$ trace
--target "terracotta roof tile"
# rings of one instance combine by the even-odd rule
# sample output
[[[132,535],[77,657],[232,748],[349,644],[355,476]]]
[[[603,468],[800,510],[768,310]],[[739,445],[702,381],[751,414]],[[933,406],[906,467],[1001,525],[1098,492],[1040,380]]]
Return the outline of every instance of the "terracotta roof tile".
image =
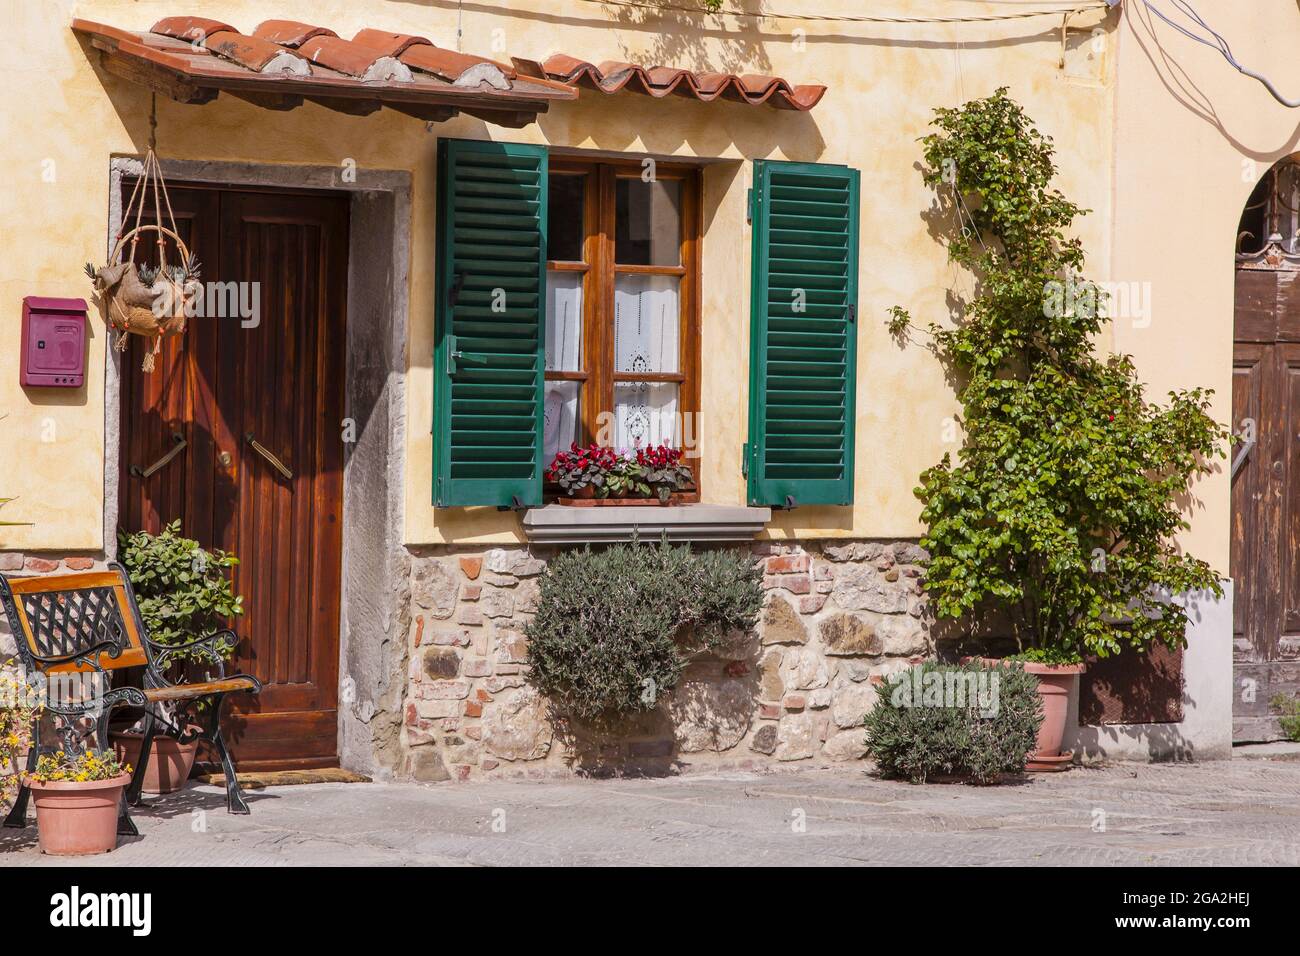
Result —
[[[352,42],[380,51],[384,55],[397,57],[408,48],[415,45],[424,46],[432,46],[432,42],[423,37],[396,33],[368,28],[359,31],[353,38]]]
[[[188,16],[178,16],[161,19],[150,28],[150,32],[186,41],[201,41],[211,34],[219,32],[236,32],[235,28],[223,22],[202,17]]]
[[[388,80],[399,82],[410,82],[412,78],[410,69],[394,57],[381,54],[372,48],[341,39],[334,35],[315,34],[303,41],[297,48],[298,53],[315,63],[348,75],[371,81]]]
[[[309,39],[321,36],[337,38],[338,34],[326,28],[289,20],[268,20],[258,25],[253,32],[253,36],[296,49]]]
[[[249,69],[261,72],[283,72],[298,75],[310,75],[311,68],[306,60],[282,46],[260,38],[247,36],[231,31],[209,33],[203,44],[206,49]]]
[[[755,105],[766,104],[779,108],[806,111],[812,109],[825,93],[827,87],[819,85],[791,85],[781,77],[700,72],[658,66],[647,68],[620,61],[605,61],[597,66],[567,54],[556,54],[541,62],[519,59],[513,61],[521,73],[561,81],[611,94],[626,90],[658,97],[674,94],[688,96],[707,102],[719,97]]]

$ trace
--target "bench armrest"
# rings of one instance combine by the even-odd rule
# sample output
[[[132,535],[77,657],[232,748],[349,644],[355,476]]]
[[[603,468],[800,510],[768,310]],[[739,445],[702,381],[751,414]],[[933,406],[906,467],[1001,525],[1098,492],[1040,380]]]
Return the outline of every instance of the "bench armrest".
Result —
[[[223,643],[233,647],[238,645],[239,637],[232,629],[224,628],[204,637],[196,638],[180,644],[162,644],[146,636],[151,664],[150,670],[156,680],[156,686],[174,686],[173,682],[166,679],[162,671],[170,659],[178,654],[196,653],[216,665],[218,678],[225,678],[225,660],[220,647]]]

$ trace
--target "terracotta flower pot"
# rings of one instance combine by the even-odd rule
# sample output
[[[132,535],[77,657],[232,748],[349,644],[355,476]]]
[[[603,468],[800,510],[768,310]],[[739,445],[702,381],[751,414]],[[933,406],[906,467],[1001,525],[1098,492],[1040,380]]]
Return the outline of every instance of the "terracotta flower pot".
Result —
[[[175,792],[183,787],[188,779],[196,757],[198,742],[197,738],[186,744],[180,744],[174,737],[158,735],[152,741],[142,787],[143,792],[155,795]],[[119,761],[132,767],[138,767],[143,739],[143,734],[122,732],[110,734],[113,747]]]
[[[130,774],[124,773],[106,780],[82,782],[29,782],[37,818],[39,845],[41,852],[52,855],[74,856],[104,853],[113,850],[117,843],[117,824],[123,791],[130,779]]]
[[[1073,751],[1061,753],[1070,692],[1077,678],[1085,669],[1083,664],[1065,665],[1048,665],[1026,661],[1023,670],[1038,677],[1038,693],[1042,702],[1043,720],[1038,732],[1036,750],[1030,757],[1026,769],[1030,771],[1060,771],[1068,768],[1073,758]]]
[[[1026,770],[1033,772],[1047,772],[1067,770],[1073,759],[1073,750],[1062,754],[1060,749],[1064,734],[1070,692],[1076,679],[1085,669],[1084,664],[1062,665],[1050,665],[1033,662],[1018,662],[992,658],[979,658],[986,665],[1012,666],[1018,664],[1028,673],[1038,677],[1038,694],[1042,703],[1043,719],[1038,731],[1036,748],[1027,761]],[[963,657],[961,663],[969,663],[973,658]]]

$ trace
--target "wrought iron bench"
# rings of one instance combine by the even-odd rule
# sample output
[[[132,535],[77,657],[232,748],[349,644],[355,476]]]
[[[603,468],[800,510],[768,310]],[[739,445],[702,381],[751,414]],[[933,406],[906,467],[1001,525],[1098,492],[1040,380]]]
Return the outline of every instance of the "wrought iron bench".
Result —
[[[138,803],[153,740],[161,731],[186,744],[198,738],[209,742],[219,758],[225,778],[229,813],[249,813],[220,729],[221,706],[227,693],[261,691],[260,681],[248,674],[226,675],[220,647],[239,638],[227,629],[180,645],[162,645],[152,640],[144,627],[125,569],[113,562],[106,571],[37,577],[0,578],[0,597],[28,675],[42,674],[56,692],[45,695],[46,718],[37,721],[35,741],[27,759],[27,771],[34,770],[39,753],[60,749],[70,753],[82,752],[94,736],[100,749],[108,747],[108,718],[116,707],[128,705],[144,709],[144,733],[138,765],[124,794],[118,833],[137,834],[127,807]],[[197,683],[174,683],[165,676],[168,664],[182,654],[211,661],[217,677]],[[111,687],[110,671],[144,665],[144,687]],[[18,828],[26,826],[27,787],[21,787],[3,826]],[[42,740],[41,727],[51,729],[56,740]],[[173,717],[188,712],[190,720],[177,725]],[[172,705],[172,716],[159,704]]]

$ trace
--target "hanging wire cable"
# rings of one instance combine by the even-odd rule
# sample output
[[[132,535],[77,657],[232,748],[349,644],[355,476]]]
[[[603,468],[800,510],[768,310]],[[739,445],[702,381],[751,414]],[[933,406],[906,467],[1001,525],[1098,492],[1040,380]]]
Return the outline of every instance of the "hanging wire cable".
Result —
[[[1300,108],[1300,99],[1293,100],[1285,97],[1267,77],[1241,64],[1235,57],[1226,39],[1209,25],[1187,0],[1171,0],[1177,9],[1209,35],[1205,36],[1174,20],[1150,0],[1141,0],[1147,10],[1178,32],[1195,41],[1218,51],[1231,66],[1242,74],[1260,82],[1279,103],[1289,108]]]
[[[697,6],[652,2],[645,0],[582,0],[586,2],[609,7],[617,7],[658,11],[668,11],[761,19],[824,22],[910,24],[998,22],[1048,16],[1058,17],[1066,14],[1096,9],[1107,9],[1111,4],[1103,0],[1087,4],[998,14],[928,17],[894,17],[859,15],[829,15],[770,13],[720,9],[713,11]]]

